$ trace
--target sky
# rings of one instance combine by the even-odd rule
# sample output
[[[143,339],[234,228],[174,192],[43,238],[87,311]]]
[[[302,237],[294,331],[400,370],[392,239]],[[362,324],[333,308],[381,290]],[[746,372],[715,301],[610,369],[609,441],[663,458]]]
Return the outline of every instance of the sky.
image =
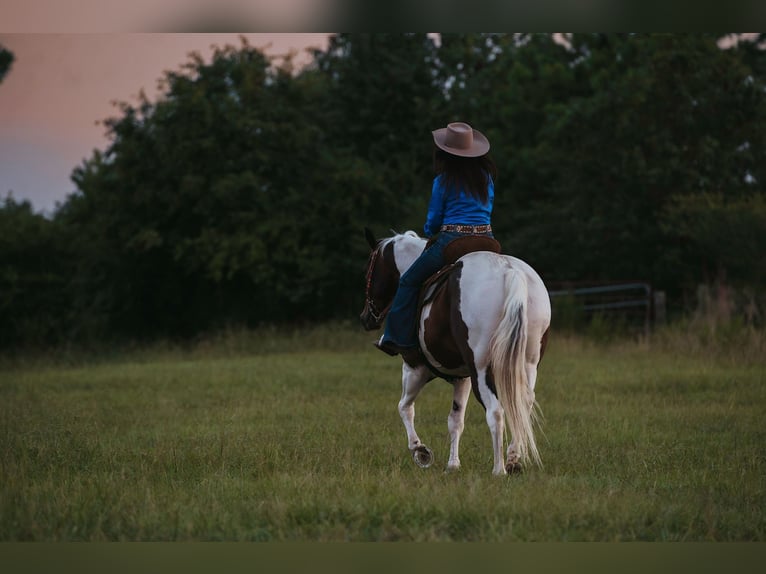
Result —
[[[164,71],[178,69],[191,51],[197,51],[208,61],[212,45],[239,44],[239,34],[53,33],[0,33],[0,44],[14,53],[15,61],[0,87],[0,199],[12,192],[15,201],[28,200],[36,211],[51,214],[58,202],[62,202],[76,189],[70,178],[72,170],[93,154],[94,149],[105,149],[108,142],[102,120],[120,115],[112,102],[119,101],[134,103],[142,88],[152,101],[157,94],[156,86]],[[268,55],[279,56],[294,50],[298,55],[296,63],[306,63],[311,59],[304,50],[309,47],[326,49],[328,34],[249,33],[245,35],[251,45],[264,49]]]

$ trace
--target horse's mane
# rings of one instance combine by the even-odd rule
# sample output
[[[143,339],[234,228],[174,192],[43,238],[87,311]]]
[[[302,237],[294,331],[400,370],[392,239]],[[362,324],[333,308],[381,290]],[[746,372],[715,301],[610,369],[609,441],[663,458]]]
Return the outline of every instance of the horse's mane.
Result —
[[[402,233],[398,233],[396,230],[392,229],[390,230],[393,235],[395,236],[390,239],[393,239],[399,237],[410,237],[419,239],[421,238],[416,232],[412,230],[408,230]]]

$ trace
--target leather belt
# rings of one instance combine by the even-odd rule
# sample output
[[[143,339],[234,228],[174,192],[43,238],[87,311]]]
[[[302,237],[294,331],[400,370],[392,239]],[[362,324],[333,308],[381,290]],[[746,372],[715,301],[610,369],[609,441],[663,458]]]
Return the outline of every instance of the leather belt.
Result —
[[[440,231],[447,232],[473,234],[486,234],[492,232],[491,225],[488,224],[484,225],[475,225],[477,226],[454,224],[441,225]]]

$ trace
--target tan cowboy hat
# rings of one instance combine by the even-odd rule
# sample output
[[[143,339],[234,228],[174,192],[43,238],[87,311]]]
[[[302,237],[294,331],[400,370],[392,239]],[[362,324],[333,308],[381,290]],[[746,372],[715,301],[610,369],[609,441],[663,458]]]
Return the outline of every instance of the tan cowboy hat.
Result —
[[[446,128],[437,129],[432,132],[436,146],[450,154],[465,157],[478,157],[487,153],[490,148],[490,144],[487,138],[483,134],[466,123],[460,122],[448,123]]]

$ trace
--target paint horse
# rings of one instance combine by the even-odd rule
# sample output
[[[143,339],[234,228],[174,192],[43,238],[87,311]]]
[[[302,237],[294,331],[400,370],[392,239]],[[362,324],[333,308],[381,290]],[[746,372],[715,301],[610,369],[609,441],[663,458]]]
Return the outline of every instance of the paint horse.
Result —
[[[547,290],[539,275],[525,262],[514,257],[486,251],[474,251],[459,258],[451,269],[439,272],[446,275],[434,294],[425,299],[419,311],[418,337],[422,353],[404,360],[402,370],[402,394],[398,409],[407,433],[409,449],[416,463],[425,468],[433,463],[433,453],[419,438],[414,425],[414,402],[422,388],[431,380],[440,377],[453,384],[453,406],[448,418],[450,449],[447,471],[460,468],[459,444],[464,425],[465,410],[471,389],[485,410],[494,452],[493,473],[497,475],[521,471],[524,463],[530,461],[541,464],[534,433],[538,409],[534,398],[538,365],[544,353],[551,316],[550,302]],[[399,279],[425,248],[427,241],[411,231],[378,241],[369,229],[365,229],[366,238],[372,250],[368,263],[365,304],[360,319],[366,331],[380,328],[395,295]],[[504,456],[503,449],[507,427],[512,439]]]

